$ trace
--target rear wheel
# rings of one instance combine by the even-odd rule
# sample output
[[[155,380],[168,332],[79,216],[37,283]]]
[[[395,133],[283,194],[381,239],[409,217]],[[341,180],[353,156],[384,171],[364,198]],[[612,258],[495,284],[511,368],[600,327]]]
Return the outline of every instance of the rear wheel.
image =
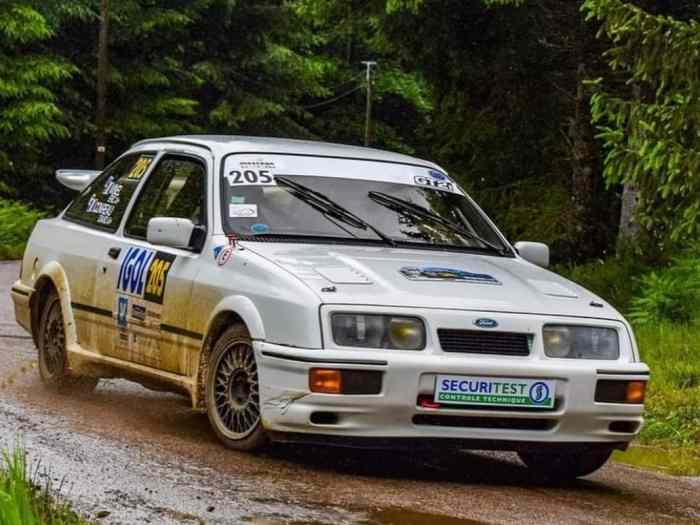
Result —
[[[561,482],[572,481],[579,477],[589,475],[601,468],[610,458],[613,450],[603,449],[602,450],[522,451],[518,453],[519,457],[528,468],[538,479],[548,482]]]
[[[88,393],[94,390],[99,380],[96,378],[76,376],[69,374],[63,318],[60,301],[54,290],[48,296],[41,315],[38,342],[38,366],[41,379],[46,386],[57,391],[68,393],[74,392],[81,393]]]
[[[216,342],[210,358],[206,387],[207,411],[210,422],[219,439],[229,448],[248,451],[261,449],[267,442],[261,419],[258,372],[251,340],[244,325],[234,325],[225,331]]]

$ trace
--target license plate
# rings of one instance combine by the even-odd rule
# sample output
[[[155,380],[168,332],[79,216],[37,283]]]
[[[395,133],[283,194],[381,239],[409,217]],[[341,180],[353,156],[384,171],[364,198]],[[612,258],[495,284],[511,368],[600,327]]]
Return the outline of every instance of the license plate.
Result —
[[[437,375],[434,401],[441,404],[520,407],[553,408],[554,404],[556,383],[552,380],[512,378],[495,378],[470,376]]]

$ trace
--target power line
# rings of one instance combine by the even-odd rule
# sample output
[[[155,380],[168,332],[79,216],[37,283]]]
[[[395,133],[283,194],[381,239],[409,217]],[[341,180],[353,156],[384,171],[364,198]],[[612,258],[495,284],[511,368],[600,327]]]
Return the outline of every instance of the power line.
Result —
[[[345,92],[330,99],[324,101],[309,105],[305,106],[301,106],[302,109],[311,109],[327,105],[337,101],[361,89],[363,86],[359,85],[350,90]]]

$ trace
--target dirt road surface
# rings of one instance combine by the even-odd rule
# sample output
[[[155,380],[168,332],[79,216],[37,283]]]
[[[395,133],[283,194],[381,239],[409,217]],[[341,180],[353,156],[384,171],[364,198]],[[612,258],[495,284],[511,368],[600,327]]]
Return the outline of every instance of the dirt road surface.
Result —
[[[563,488],[536,487],[515,457],[508,454],[465,453],[440,456],[376,453],[288,446],[276,448],[260,456],[225,450],[210,431],[206,417],[191,412],[182,397],[152,392],[122,380],[103,380],[93,394],[84,398],[53,395],[42,388],[36,368],[36,352],[30,339],[15,323],[8,291],[18,272],[17,263],[0,263],[0,448],[23,444],[42,481],[52,483],[80,512],[103,523],[238,523],[264,525],[339,524],[390,525],[502,523],[558,523],[575,524],[628,523],[700,523],[700,479],[666,476],[612,463],[596,474]]]

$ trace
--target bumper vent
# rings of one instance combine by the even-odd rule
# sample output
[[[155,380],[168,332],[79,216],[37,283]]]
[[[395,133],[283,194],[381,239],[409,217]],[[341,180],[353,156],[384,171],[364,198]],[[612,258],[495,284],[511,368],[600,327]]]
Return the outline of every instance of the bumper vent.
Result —
[[[550,430],[556,426],[557,422],[556,420],[538,418],[536,419],[473,417],[434,415],[427,415],[421,414],[413,416],[413,424],[421,426],[434,426],[489,429],[502,430],[519,430],[546,431]]]
[[[530,335],[522,333],[500,332],[490,332],[479,330],[441,329],[437,332],[443,352],[517,356],[528,356],[530,352]]]

